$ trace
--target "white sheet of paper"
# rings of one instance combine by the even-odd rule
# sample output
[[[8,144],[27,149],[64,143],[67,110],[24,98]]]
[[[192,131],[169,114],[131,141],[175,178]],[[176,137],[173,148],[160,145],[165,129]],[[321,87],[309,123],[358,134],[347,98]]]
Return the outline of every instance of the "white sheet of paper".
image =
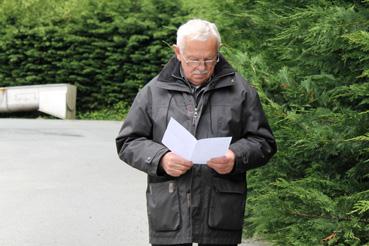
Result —
[[[174,119],[172,117],[169,122],[166,130],[163,137],[162,142],[163,144],[173,152],[188,160],[191,160],[192,153],[195,147],[197,141],[196,138]]]
[[[193,135],[173,118],[171,118],[169,122],[166,130],[163,137],[162,142],[168,148],[173,152],[188,160],[192,161],[195,164],[206,164],[206,162],[212,158],[217,157],[224,156],[229,147],[231,141],[231,137],[227,137],[209,138],[197,140]]]

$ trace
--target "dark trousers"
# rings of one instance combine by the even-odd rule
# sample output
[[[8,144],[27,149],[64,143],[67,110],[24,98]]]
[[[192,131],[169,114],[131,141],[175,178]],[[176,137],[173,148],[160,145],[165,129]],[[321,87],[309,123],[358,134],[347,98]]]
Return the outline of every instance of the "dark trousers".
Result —
[[[237,246],[237,244],[198,244],[198,246]],[[152,244],[152,246],[192,246],[192,243],[188,243],[190,244],[174,244],[168,245],[156,244]]]

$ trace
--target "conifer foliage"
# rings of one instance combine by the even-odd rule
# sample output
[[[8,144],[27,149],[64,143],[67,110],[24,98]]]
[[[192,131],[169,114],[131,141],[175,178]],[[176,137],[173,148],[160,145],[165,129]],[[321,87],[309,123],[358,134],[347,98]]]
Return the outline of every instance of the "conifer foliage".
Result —
[[[257,87],[262,99],[277,140],[279,151],[268,165],[248,174],[250,196],[248,200],[245,234],[251,236],[260,235],[278,245],[369,245],[369,237],[369,75],[369,6],[368,1],[224,1],[216,5],[213,12],[201,14],[217,23],[228,35],[224,36],[224,50],[234,66]]]

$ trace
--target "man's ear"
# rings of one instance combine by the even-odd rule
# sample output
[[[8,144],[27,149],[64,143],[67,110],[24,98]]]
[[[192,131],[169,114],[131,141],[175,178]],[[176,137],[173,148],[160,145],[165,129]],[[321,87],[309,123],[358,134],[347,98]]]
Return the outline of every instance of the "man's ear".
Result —
[[[171,45],[171,48],[175,54],[175,51],[177,46],[178,45],[175,44]]]
[[[178,60],[181,61],[181,59],[180,50],[178,46],[174,44],[173,46],[172,44],[172,48]]]

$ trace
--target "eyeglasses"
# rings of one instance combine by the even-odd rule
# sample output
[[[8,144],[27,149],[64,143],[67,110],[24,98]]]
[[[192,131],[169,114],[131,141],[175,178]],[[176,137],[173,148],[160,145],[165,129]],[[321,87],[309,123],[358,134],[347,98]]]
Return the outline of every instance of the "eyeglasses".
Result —
[[[218,54],[216,59],[206,60],[188,60],[182,55],[183,58],[186,64],[191,66],[193,67],[197,67],[201,65],[202,64],[204,64],[204,66],[212,66],[219,62],[219,58]]]

